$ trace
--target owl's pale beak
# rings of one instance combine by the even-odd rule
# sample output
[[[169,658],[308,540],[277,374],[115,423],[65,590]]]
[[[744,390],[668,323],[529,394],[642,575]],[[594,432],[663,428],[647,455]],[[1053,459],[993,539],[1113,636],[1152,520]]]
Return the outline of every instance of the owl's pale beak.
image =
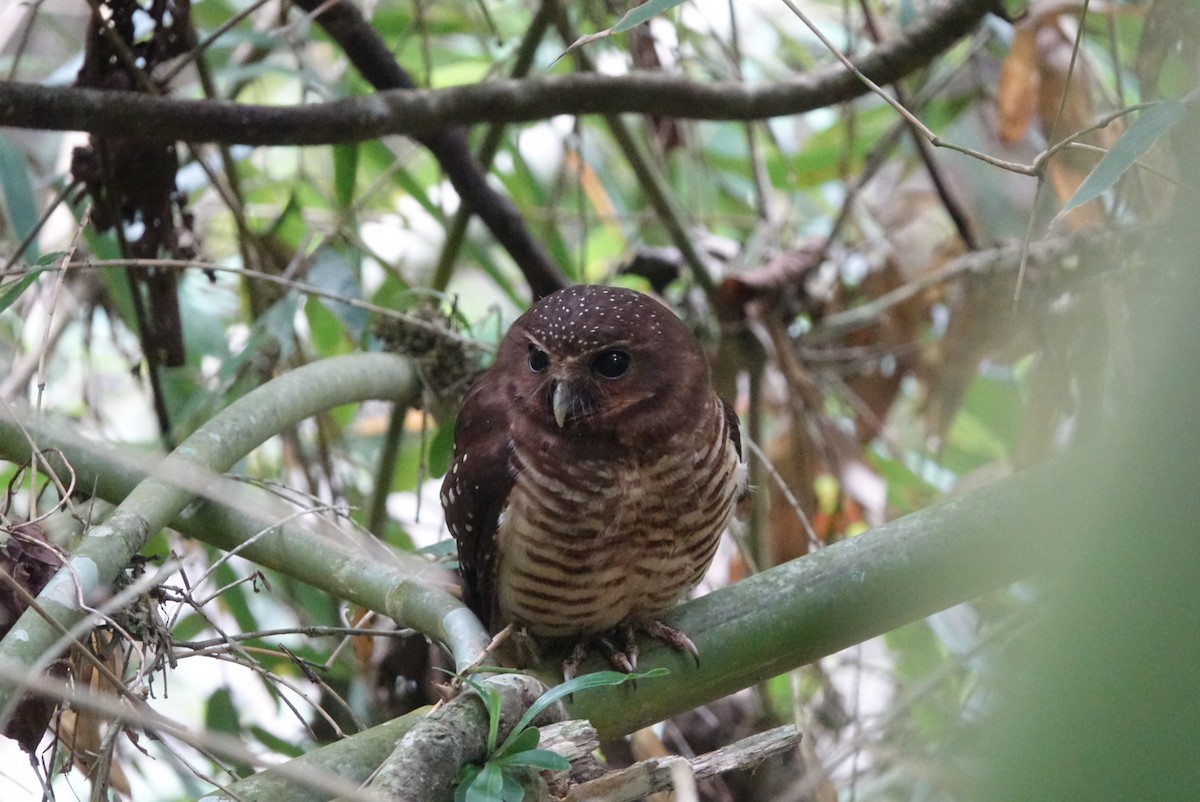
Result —
[[[555,382],[552,398],[552,409],[555,420],[560,429],[564,427],[566,421],[572,405],[572,400],[570,391],[566,387],[566,383],[561,381]]]

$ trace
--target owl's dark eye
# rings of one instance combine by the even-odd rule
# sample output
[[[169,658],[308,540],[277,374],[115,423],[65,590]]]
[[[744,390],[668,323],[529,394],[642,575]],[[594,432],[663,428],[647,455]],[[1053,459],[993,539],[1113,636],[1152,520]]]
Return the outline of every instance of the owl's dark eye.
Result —
[[[546,369],[549,365],[549,357],[544,351],[533,345],[529,346],[528,364],[530,369],[535,373],[539,373]]]
[[[627,352],[619,350],[606,350],[594,357],[591,363],[591,367],[596,373],[605,378],[614,379],[621,377],[627,372],[632,358]]]

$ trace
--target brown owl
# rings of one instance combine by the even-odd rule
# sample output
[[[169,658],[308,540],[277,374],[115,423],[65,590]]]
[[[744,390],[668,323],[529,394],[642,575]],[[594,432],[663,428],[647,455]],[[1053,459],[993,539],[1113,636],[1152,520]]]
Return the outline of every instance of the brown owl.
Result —
[[[538,637],[577,638],[579,644],[563,669],[570,675],[592,641],[605,647],[615,666],[629,672],[636,663],[635,631],[640,630],[696,655],[691,639],[657,620],[699,583],[712,560],[722,532],[747,489],[737,416],[712,388],[708,363],[695,337],[671,311],[648,296],[627,289],[575,285],[545,297],[515,321],[500,345],[495,363],[468,392],[456,424],[453,465],[444,479],[441,496],[449,529],[457,543],[466,603],[493,632],[511,622]]]

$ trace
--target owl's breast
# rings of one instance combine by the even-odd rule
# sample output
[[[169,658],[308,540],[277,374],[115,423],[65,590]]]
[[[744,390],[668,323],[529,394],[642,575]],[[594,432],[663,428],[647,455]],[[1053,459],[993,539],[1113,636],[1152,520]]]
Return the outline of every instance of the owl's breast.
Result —
[[[712,416],[703,416],[696,429],[673,437],[652,461],[583,459],[566,465],[547,454],[515,452],[518,474],[498,526],[496,592],[501,623],[517,622],[539,636],[564,637],[606,631],[629,619],[653,619],[679,601],[699,582],[713,559],[721,534],[745,488],[745,470],[730,439],[718,405]]]

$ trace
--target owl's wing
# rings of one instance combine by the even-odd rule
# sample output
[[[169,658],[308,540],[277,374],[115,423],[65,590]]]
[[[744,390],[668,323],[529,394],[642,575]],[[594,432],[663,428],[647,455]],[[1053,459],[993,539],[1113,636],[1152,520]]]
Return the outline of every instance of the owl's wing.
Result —
[[[735,447],[739,460],[743,459],[741,436],[740,435],[740,424],[739,419],[732,405],[725,398],[720,398],[725,421],[725,427],[728,435]]]
[[[496,600],[494,580],[496,574],[498,522],[514,483],[514,474],[512,469],[508,414],[500,388],[486,375],[469,392],[460,410],[455,429],[454,460],[443,481],[441,494],[448,527],[457,544],[465,602],[486,627],[490,627],[494,618]]]
[[[726,433],[735,447],[739,462],[743,461],[742,445],[739,419],[732,405],[723,398],[720,398],[724,417]],[[748,520],[751,510],[749,485],[745,485],[735,500],[734,514],[737,519],[743,521]]]

